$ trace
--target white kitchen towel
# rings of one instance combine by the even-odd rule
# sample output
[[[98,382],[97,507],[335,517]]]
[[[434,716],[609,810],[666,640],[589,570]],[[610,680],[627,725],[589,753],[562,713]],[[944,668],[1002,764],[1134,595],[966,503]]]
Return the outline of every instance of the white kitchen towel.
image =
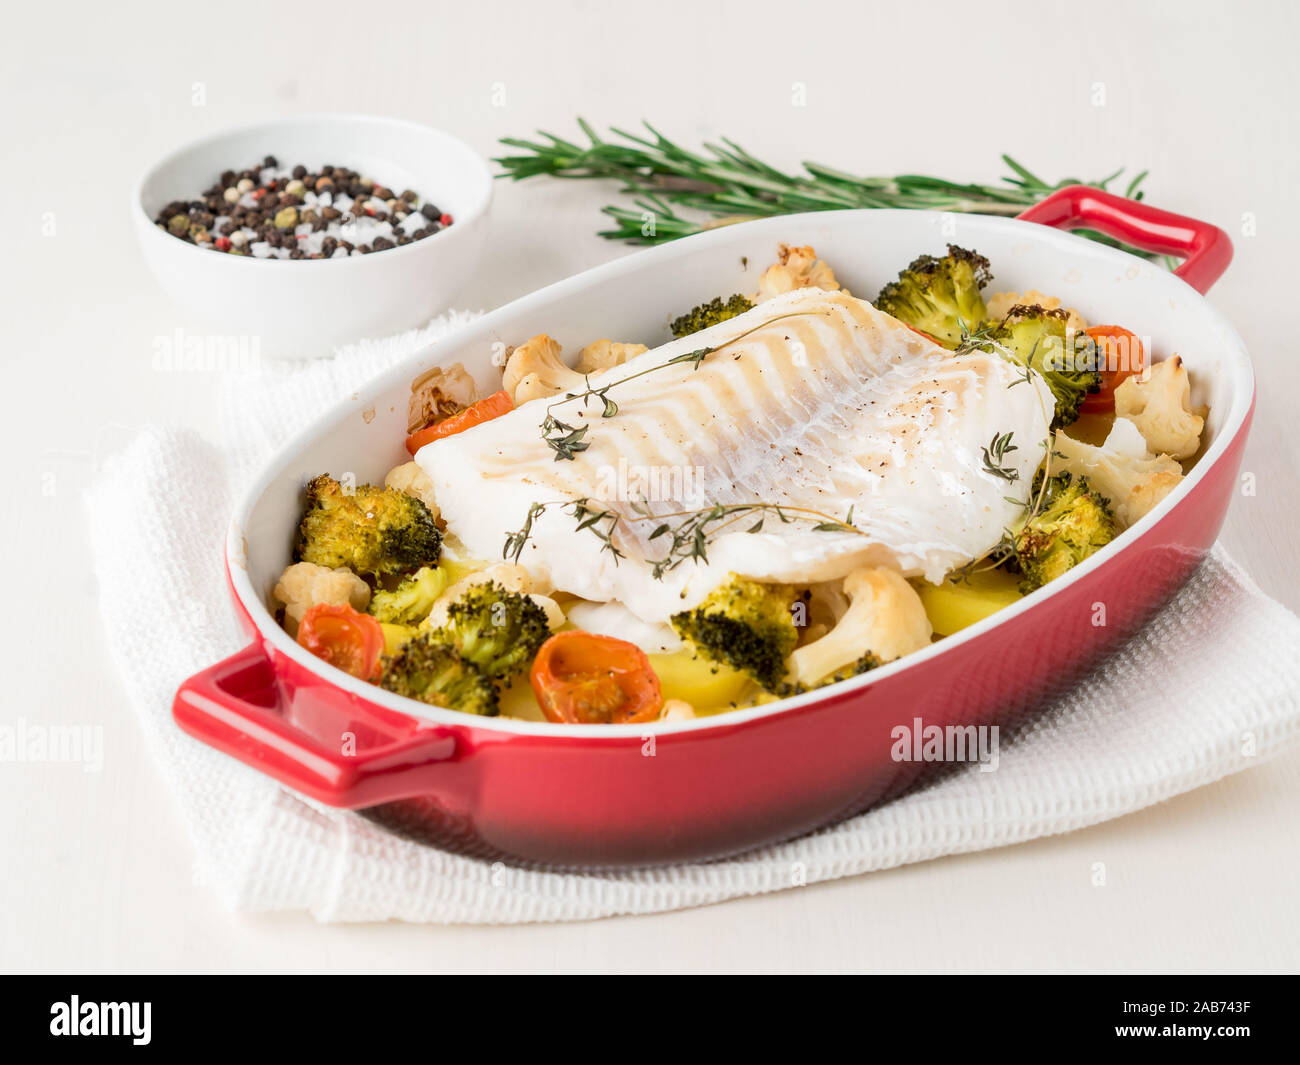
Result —
[[[181,429],[149,428],[105,465],[89,496],[92,532],[107,639],[154,755],[170,782],[194,838],[198,874],[232,909],[251,910],[307,909],[322,921],[404,920],[425,922],[500,923],[571,920],[678,909],[1062,833],[1131,812],[1263,761],[1300,740],[1300,619],[1260,591],[1219,549],[1149,625],[1059,704],[1002,739],[999,768],[987,774],[970,765],[873,811],[794,841],[718,862],[618,873],[578,874],[525,870],[452,855],[398,838],[353,814],[313,804],[181,733],[170,718],[171,699],[180,681],[240,648],[220,564],[225,527],[239,488],[287,437],[363,380],[469,317],[453,314],[421,331],[344,350],[333,359],[231,379],[221,395],[226,448]]]

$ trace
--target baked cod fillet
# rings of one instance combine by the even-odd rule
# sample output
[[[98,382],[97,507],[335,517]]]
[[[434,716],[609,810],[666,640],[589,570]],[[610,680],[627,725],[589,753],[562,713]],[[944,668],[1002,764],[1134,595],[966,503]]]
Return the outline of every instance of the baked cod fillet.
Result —
[[[609,418],[601,400],[535,399],[500,418],[421,448],[415,459],[430,477],[449,531],[474,558],[500,559],[509,534],[522,528],[534,504],[543,503],[517,561],[566,591],[596,602],[619,601],[646,622],[657,623],[700,600],[732,572],[762,580],[805,584],[842,577],[863,564],[886,564],[933,581],[993,548],[1020,513],[1047,439],[1054,398],[1043,381],[992,355],[949,353],[863,301],[845,294],[802,288],[712,328],[654,349],[592,379],[618,406]],[[738,512],[707,526],[706,561],[687,557],[656,577],[654,564],[665,557],[672,535],[651,536],[663,523],[675,527],[706,508],[767,504],[767,510]],[[540,427],[548,411],[563,423],[586,428],[587,449],[558,462]],[[624,557],[617,559],[593,529],[582,530],[566,502],[578,499],[611,516],[595,528],[607,530]],[[851,512],[854,531],[817,531],[824,517],[845,522]],[[672,358],[705,348],[717,348],[698,361],[662,366]],[[1000,458],[985,460],[995,436],[1008,439]],[[783,522],[770,505],[786,508]]]

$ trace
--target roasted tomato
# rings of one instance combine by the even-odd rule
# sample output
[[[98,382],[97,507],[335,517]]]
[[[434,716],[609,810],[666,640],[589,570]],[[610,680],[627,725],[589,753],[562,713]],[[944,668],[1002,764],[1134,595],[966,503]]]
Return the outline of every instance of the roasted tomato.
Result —
[[[540,706],[549,720],[562,723],[597,724],[640,723],[655,720],[663,705],[659,681],[646,655],[634,644],[611,637],[580,631],[564,631],[551,636],[538,652],[531,670],[530,680]]]
[[[369,615],[360,613],[348,605],[319,604],[308,609],[300,621],[297,638],[298,643],[320,658],[356,677],[368,681],[377,679],[380,673],[380,658],[385,646],[384,632],[379,622]]]

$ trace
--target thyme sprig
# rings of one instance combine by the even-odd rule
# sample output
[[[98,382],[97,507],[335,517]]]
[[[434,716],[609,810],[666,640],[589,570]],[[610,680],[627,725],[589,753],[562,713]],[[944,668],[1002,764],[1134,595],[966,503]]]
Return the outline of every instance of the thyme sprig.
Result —
[[[1053,184],[1043,180],[1006,154],[1000,157],[1010,172],[996,184],[964,183],[927,175],[864,177],[815,162],[803,162],[801,172],[786,172],[760,160],[731,139],[703,143],[702,150],[690,151],[645,122],[645,133],[612,128],[613,140],[601,136],[588,121],[577,118],[586,145],[541,131],[539,139],[503,138],[501,143],[519,152],[495,158],[503,177],[519,180],[542,176],[566,179],[611,179],[621,183],[619,192],[631,198],[631,205],[607,205],[601,209],[615,224],[599,235],[638,244],[657,244],[747,219],[808,211],[851,208],[898,208],[1014,216],[1064,186],[1081,183],[1104,189],[1124,173],[1124,168],[1091,182],[1067,178]],[[1078,230],[1079,235],[1150,258],[1155,257],[1094,231]],[[1141,185],[1148,173],[1145,169],[1128,182],[1123,195],[1141,201]],[[711,216],[699,221],[678,213],[679,208]]]
[[[531,538],[535,520],[546,510],[551,507],[567,508],[576,520],[576,531],[588,531],[603,543],[602,553],[607,551],[612,554],[616,565],[625,555],[614,542],[614,534],[623,518],[619,513],[593,506],[590,499],[584,497],[580,499],[532,503],[520,529],[507,534],[502,553],[503,559],[518,563],[524,549]]]
[[[1003,497],[1005,501],[1019,506],[1023,512],[1022,527],[1042,512],[1046,503],[1051,474],[1052,459],[1065,456],[1052,448],[1050,435],[1039,443],[1045,454],[1035,474],[1035,485],[1028,499],[1023,501],[1016,497],[1008,496]],[[948,578],[954,583],[966,582],[972,574],[994,569],[1015,556],[1017,533],[1009,528],[1004,528],[999,542],[988,552],[953,571]]]
[[[770,503],[716,504],[696,509],[654,514],[643,504],[633,504],[634,515],[625,515],[595,507],[587,497],[582,499],[536,502],[531,505],[521,528],[506,535],[502,558],[517,563],[531,537],[536,519],[545,511],[553,507],[569,511],[576,519],[575,531],[589,531],[603,542],[602,551],[610,551],[616,563],[627,555],[614,544],[614,535],[622,521],[640,522],[653,520],[659,522],[648,538],[651,542],[668,537],[663,556],[651,562],[651,575],[657,581],[689,559],[707,564],[709,543],[719,534],[747,515],[759,513],[758,519],[744,531],[751,534],[760,532],[770,514],[785,524],[797,521],[815,522],[811,529],[818,532],[843,532],[866,535],[864,531],[853,524],[853,506],[843,520],[810,508]]]
[[[586,388],[580,391],[568,392],[547,404],[544,420],[540,425],[543,441],[555,452],[555,461],[573,461],[578,453],[587,450],[591,443],[587,436],[590,425],[575,426],[556,417],[554,411],[556,407],[579,400],[584,410],[595,400],[602,404],[601,419],[614,418],[620,411],[619,405],[609,395],[610,390],[633,380],[675,365],[689,364],[696,370],[708,356],[778,321],[790,318],[827,313],[822,311],[795,311],[773,316],[717,345],[694,349],[603,385],[593,387],[589,374],[584,377]]]
[[[984,471],[1012,483],[1020,478],[1019,471],[1012,466],[1006,465],[1004,461],[1008,453],[1019,449],[1012,443],[1013,431],[1008,431],[1002,434],[995,434],[989,445],[982,449]]]
[[[632,520],[659,520],[660,524],[650,534],[649,541],[668,537],[665,554],[650,565],[653,578],[658,580],[687,560],[708,563],[707,548],[712,539],[747,515],[759,513],[758,520],[744,530],[748,535],[761,532],[768,516],[773,514],[783,524],[799,521],[813,521],[812,530],[818,532],[845,532],[866,535],[854,525],[852,506],[843,520],[815,509],[769,503],[717,504],[696,510],[656,515],[640,515]],[[661,520],[674,517],[683,519],[675,523]]]

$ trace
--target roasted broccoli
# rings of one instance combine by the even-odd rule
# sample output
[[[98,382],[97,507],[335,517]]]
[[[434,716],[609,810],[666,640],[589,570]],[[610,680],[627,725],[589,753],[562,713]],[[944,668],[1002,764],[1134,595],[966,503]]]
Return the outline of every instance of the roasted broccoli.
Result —
[[[444,570],[435,566],[424,566],[406,578],[392,591],[376,590],[370,600],[368,612],[382,623],[405,625],[415,624],[427,617],[436,601],[446,588],[447,578]]]
[[[1037,305],[1012,307],[1003,321],[972,340],[972,346],[987,350],[995,350],[1023,366],[1031,367],[1044,377],[1056,400],[1052,429],[1059,428],[1076,421],[1083,398],[1100,390],[1101,375],[1097,368],[1095,342],[1085,334],[1067,330],[1068,311],[1063,308],[1049,310]]]
[[[1020,591],[1025,595],[1055,579],[1111,541],[1118,534],[1118,526],[1107,501],[1092,489],[1086,477],[1074,477],[1066,473],[1050,479],[1044,494],[1042,509],[1028,519],[1014,536],[1014,567],[1022,576]]]
[[[447,620],[437,631],[439,639],[455,647],[461,656],[478,667],[487,677],[503,679],[528,667],[550,634],[546,612],[531,597],[509,591],[492,580],[473,586],[447,609]]]
[[[484,716],[495,716],[498,712],[498,693],[494,682],[476,666],[462,657],[455,648],[444,642],[436,631],[426,630],[416,634],[393,656],[384,658],[380,684],[387,690],[433,705],[446,707]]]
[[[332,568],[347,566],[358,574],[374,576],[394,574],[438,563],[442,539],[431,512],[422,501],[399,490],[364,484],[349,490],[328,475],[320,475],[307,485],[307,505],[297,532],[294,547],[294,561],[306,561]]]
[[[694,308],[690,312],[675,319],[671,325],[671,330],[675,338],[681,338],[742,314],[753,308],[754,304],[743,295],[737,294],[724,301],[721,296]]]
[[[769,691],[776,691],[785,676],[786,660],[795,647],[798,636],[791,609],[796,597],[791,585],[765,584],[733,574],[727,582],[715,590],[695,608],[673,615],[671,619],[675,631],[703,657],[723,663],[747,674]]]
[[[987,309],[980,291],[991,278],[988,260],[977,253],[948,244],[948,254],[940,260],[928,255],[917,257],[895,280],[884,287],[875,301],[876,308],[902,321],[928,335],[944,348],[955,349],[967,333],[975,331],[987,318]]]

